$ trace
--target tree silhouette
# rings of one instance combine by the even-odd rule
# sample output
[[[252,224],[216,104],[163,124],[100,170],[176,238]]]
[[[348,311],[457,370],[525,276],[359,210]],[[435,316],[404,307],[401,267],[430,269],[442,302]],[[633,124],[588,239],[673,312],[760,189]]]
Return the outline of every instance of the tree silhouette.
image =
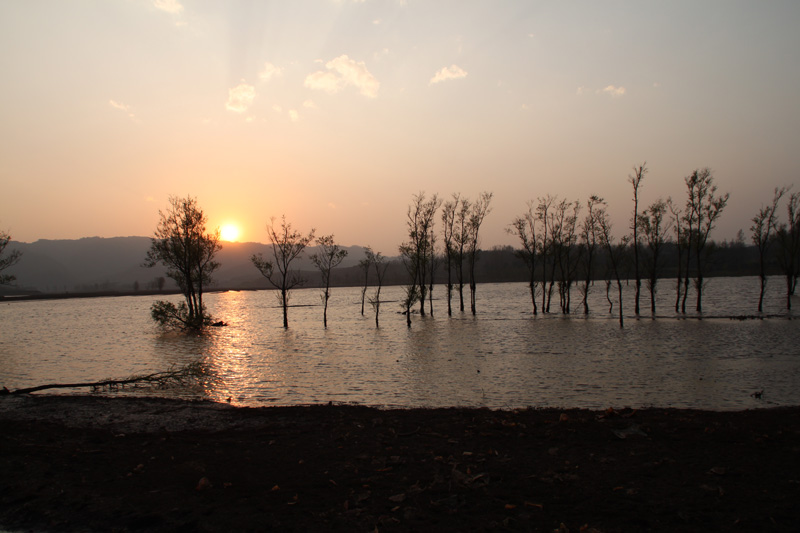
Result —
[[[632,186],[633,190],[634,211],[631,220],[632,238],[632,242],[634,261],[635,287],[635,315],[640,315],[640,297],[641,283],[639,253],[639,242],[638,229],[640,220],[638,211],[639,199],[639,189],[642,181],[647,171],[646,162],[638,167],[633,167],[634,175],[629,175],[628,179]]]
[[[527,268],[529,275],[529,281],[528,281],[533,309],[533,314],[537,316],[536,287],[535,275],[537,260],[537,235],[536,220],[533,203],[529,200],[527,212],[522,215],[515,218],[507,229],[508,233],[517,237],[520,241],[522,248],[516,251],[515,255],[523,260]]]
[[[388,265],[385,261],[385,257],[380,252],[374,253],[368,247],[370,259],[370,263],[374,266],[377,283],[374,295],[370,300],[375,312],[375,319],[376,327],[379,327],[379,317],[381,300],[380,299],[381,290]]]
[[[369,272],[371,268],[371,257],[374,255],[370,247],[365,247],[365,257],[359,261],[359,267],[364,274],[364,284],[361,289],[361,315],[364,316],[366,293],[368,289],[369,279]]]
[[[663,247],[666,241],[666,236],[671,228],[671,221],[665,218],[668,202],[659,198],[639,215],[639,226],[644,234],[643,238],[648,252],[644,259],[644,269],[647,275],[647,285],[650,295],[651,316],[655,316],[656,311],[655,296],[657,283],[661,267]]]
[[[205,226],[207,219],[194,198],[187,196],[186,198],[170,197],[168,210],[159,212],[160,219],[145,259],[144,266],[151,267],[162,263],[167,269],[167,276],[175,281],[186,300],[177,307],[167,301],[156,301],[151,308],[151,317],[163,327],[177,327],[183,329],[201,329],[212,321],[207,313],[203,301],[204,287],[212,282],[211,274],[220,266],[213,258],[222,247],[219,241],[219,229],[207,234]]]
[[[484,192],[480,194],[478,199],[473,203],[469,219],[469,236],[467,248],[467,256],[468,260],[471,310],[472,314],[476,315],[476,288],[475,267],[478,257],[479,234],[480,228],[486,216],[490,211],[490,203],[493,195],[489,192]]]
[[[452,316],[452,295],[453,287],[452,276],[454,263],[458,258],[456,250],[455,226],[456,220],[456,214],[461,202],[459,193],[455,193],[450,201],[444,202],[442,209],[443,240],[446,277],[446,291],[448,316]]]
[[[593,279],[593,274],[594,260],[597,247],[602,244],[601,232],[598,218],[602,213],[606,205],[604,199],[596,195],[591,195],[587,202],[587,214],[581,225],[581,239],[584,249],[583,259],[584,275],[584,283],[581,288],[582,302],[585,314],[589,314],[588,296]]]
[[[777,232],[778,240],[780,245],[778,249],[778,262],[786,282],[786,302],[787,310],[791,310],[791,299],[795,292],[800,271],[800,193],[793,193],[788,198],[787,207],[788,223],[781,223]]]
[[[11,239],[10,235],[4,231],[0,231],[0,273],[18,262],[22,254],[17,250],[12,250],[3,258],[3,254]],[[17,278],[13,275],[6,275],[0,274],[0,285],[12,283]]]
[[[322,296],[324,310],[323,315],[323,319],[324,327],[327,328],[327,315],[328,303],[330,296],[330,282],[332,269],[339,265],[348,254],[347,250],[341,249],[339,245],[334,242],[333,234],[317,238],[317,244],[320,250],[311,256],[312,261],[320,271],[322,278],[323,291]]]
[[[774,235],[777,230],[777,208],[780,200],[787,190],[784,186],[783,188],[775,188],[772,203],[769,205],[761,207],[756,215],[751,219],[753,223],[750,229],[752,242],[756,247],[759,259],[759,275],[760,287],[758,305],[758,311],[760,314],[763,310],[763,300],[767,282],[766,269],[766,258],[767,252],[774,240]]]
[[[688,223],[690,242],[693,249],[695,260],[695,286],[697,293],[696,312],[702,312],[702,296],[704,285],[704,270],[709,258],[712,248],[708,247],[709,237],[724,209],[729,198],[729,193],[719,196],[717,194],[717,187],[713,183],[713,177],[709,168],[705,168],[701,170],[695,170],[692,175],[685,178],[687,193],[686,215]],[[687,267],[687,281],[689,275]]]
[[[597,220],[602,243],[606,251],[611,270],[613,272],[618,290],[619,323],[621,329],[624,325],[623,306],[623,297],[621,277],[620,273],[625,252],[629,242],[629,236],[627,235],[622,238],[620,243],[616,244],[612,235],[612,225],[605,207],[598,209],[598,216]],[[607,298],[609,285],[607,282]]]
[[[306,235],[292,229],[291,223],[288,223],[284,214],[281,219],[280,227],[276,227],[276,222],[274,217],[268,222],[266,229],[271,242],[274,263],[263,258],[262,254],[255,254],[250,258],[253,264],[269,282],[273,287],[279,290],[278,298],[283,311],[283,327],[288,329],[288,303],[291,289],[303,285],[305,280],[298,272],[291,270],[291,264],[305,249],[313,239],[315,230],[313,229]]]

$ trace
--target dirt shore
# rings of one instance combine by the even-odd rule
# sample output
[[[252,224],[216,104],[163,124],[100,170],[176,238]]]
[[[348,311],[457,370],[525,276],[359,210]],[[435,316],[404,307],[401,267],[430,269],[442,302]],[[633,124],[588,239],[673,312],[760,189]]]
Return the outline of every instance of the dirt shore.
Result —
[[[651,409],[635,411],[434,409],[388,410],[348,406],[237,408],[219,404],[158,399],[44,395],[0,398],[0,528],[16,531],[479,531],[800,531],[800,407],[732,412]]]

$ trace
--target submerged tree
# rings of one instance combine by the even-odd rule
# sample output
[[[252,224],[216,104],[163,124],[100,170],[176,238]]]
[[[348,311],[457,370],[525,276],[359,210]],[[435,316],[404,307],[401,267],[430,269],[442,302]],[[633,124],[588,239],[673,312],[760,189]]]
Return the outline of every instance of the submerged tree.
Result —
[[[409,284],[407,288],[404,303],[409,328],[411,308],[418,300],[420,303],[420,315],[425,317],[425,299],[428,288],[426,281],[429,273],[429,267],[434,255],[434,244],[431,240],[436,212],[441,202],[435,193],[430,199],[426,199],[425,193],[421,192],[413,197],[413,201],[407,212],[407,225],[409,240],[401,245],[399,249],[406,269],[409,274]]]
[[[204,287],[212,282],[212,274],[220,265],[213,258],[222,247],[219,241],[219,229],[207,234],[205,226],[207,219],[194,198],[187,196],[186,198],[170,197],[168,210],[159,212],[160,219],[145,259],[144,266],[151,267],[162,263],[167,269],[167,276],[174,280],[183,294],[185,301],[178,306],[166,301],[156,301],[151,308],[151,316],[161,327],[176,327],[182,329],[199,330],[211,323],[211,317],[207,314],[203,300]]]
[[[787,208],[788,222],[780,224],[777,233],[779,243],[778,254],[778,262],[786,283],[786,309],[791,310],[791,299],[795,292],[800,272],[800,193],[792,193],[788,199]]]
[[[537,237],[536,218],[534,214],[534,205],[529,200],[527,212],[522,215],[515,218],[507,229],[508,233],[517,237],[520,241],[522,248],[516,251],[515,255],[523,260],[528,270],[529,276],[528,282],[529,286],[534,316],[538,313],[536,298],[536,282],[535,275],[537,260]]]
[[[385,261],[385,257],[379,252],[373,254],[370,248],[369,252],[370,256],[370,261],[375,270],[377,284],[374,295],[370,298],[370,302],[372,305],[375,312],[375,319],[376,327],[379,327],[379,317],[381,301],[380,298],[383,282],[388,265]]]
[[[723,211],[729,198],[729,193],[717,196],[717,187],[713,183],[713,177],[709,168],[705,168],[701,170],[695,170],[692,175],[685,178],[687,193],[686,215],[688,223],[690,243],[695,259],[695,286],[697,293],[696,312],[702,312],[702,296],[704,285],[704,271],[713,248],[708,247],[710,234]],[[687,267],[687,281],[689,275]]]
[[[327,328],[327,313],[328,303],[330,296],[330,283],[332,270],[342,262],[347,255],[348,251],[340,248],[334,241],[333,235],[328,235],[317,238],[317,244],[319,248],[318,252],[311,256],[312,261],[320,271],[322,278],[323,319],[324,327]]]
[[[551,217],[550,209],[556,198],[548,194],[546,197],[540,197],[536,210],[536,217],[542,224],[540,252],[542,267],[542,279],[541,283],[542,293],[542,313],[549,313],[549,304],[548,291],[545,290],[548,278],[547,269],[548,263],[552,263],[551,270],[554,270],[555,264],[549,258],[551,247],[551,239],[549,229],[549,224]]]
[[[464,299],[463,295],[464,281],[464,266],[465,256],[470,236],[470,217],[471,203],[467,198],[461,198],[459,206],[458,201],[455,210],[455,225],[454,238],[455,242],[453,263],[455,267],[458,286],[460,312],[464,312]]]
[[[250,258],[253,264],[269,282],[272,286],[280,291],[278,296],[283,312],[283,327],[288,329],[288,303],[291,289],[303,285],[305,280],[298,272],[291,270],[291,264],[305,249],[313,239],[315,230],[313,228],[306,236],[293,229],[291,224],[287,222],[284,214],[281,219],[280,227],[276,227],[276,222],[274,216],[266,228],[271,244],[274,263],[263,258],[262,254],[255,254]]]
[[[469,236],[467,248],[467,254],[469,270],[469,278],[471,309],[472,314],[476,315],[476,287],[475,266],[478,258],[479,232],[484,219],[490,210],[489,205],[493,195],[489,192],[483,192],[472,206],[472,208],[469,219]]]
[[[446,279],[446,292],[448,316],[452,316],[452,298],[453,284],[452,280],[453,268],[454,263],[457,258],[455,233],[456,213],[461,201],[459,193],[455,193],[450,201],[444,202],[442,209],[443,238]]]
[[[676,241],[677,261],[676,290],[675,313],[679,313],[682,293],[681,288],[683,280],[682,276],[683,270],[683,255],[689,253],[689,241],[686,229],[683,224],[685,220],[682,210],[676,207],[670,198],[667,202],[667,206],[672,216],[672,220]]]
[[[593,274],[594,260],[597,247],[602,244],[602,237],[599,222],[601,216],[604,216],[606,203],[603,198],[596,195],[591,195],[587,202],[587,214],[581,225],[581,239],[584,250],[583,259],[584,283],[580,290],[582,297],[582,302],[585,314],[589,314],[588,296],[593,279]]]
[[[777,231],[777,210],[778,204],[781,198],[785,193],[787,189],[785,188],[775,188],[772,203],[769,205],[761,207],[756,215],[751,219],[754,224],[750,227],[752,242],[756,247],[759,258],[759,272],[760,288],[758,304],[758,313],[763,312],[763,300],[767,282],[766,269],[766,260],[767,252],[774,240],[774,236]]]
[[[638,211],[639,199],[639,189],[642,181],[647,171],[646,162],[641,165],[633,168],[635,175],[629,175],[628,179],[632,186],[633,190],[634,211],[631,219],[632,241],[634,260],[635,290],[635,315],[640,315],[640,301],[641,279],[640,273],[639,240],[638,230],[640,220]]]
[[[618,290],[619,318],[620,329],[624,326],[622,281],[620,274],[624,257],[629,240],[629,236],[623,237],[620,243],[616,244],[612,235],[612,225],[605,209],[602,209],[598,214],[598,227],[600,231],[601,241],[606,251],[611,270],[613,272]],[[607,297],[610,284],[607,281]]]
[[[646,282],[650,295],[651,316],[655,316],[656,311],[655,298],[657,281],[662,265],[662,252],[671,224],[665,217],[669,200],[665,201],[659,198],[639,215],[639,226],[643,233],[643,239],[648,249],[643,262],[647,278]]]
[[[10,235],[4,231],[0,231],[0,273],[18,262],[22,254],[17,250],[12,250],[3,258],[3,254],[11,239]],[[8,284],[13,282],[16,278],[14,275],[0,274],[0,284]]]
[[[359,261],[359,267],[364,274],[364,284],[361,289],[361,315],[364,316],[365,303],[369,282],[369,272],[371,268],[371,257],[374,255],[370,247],[366,247],[364,251],[365,253],[365,257]]]

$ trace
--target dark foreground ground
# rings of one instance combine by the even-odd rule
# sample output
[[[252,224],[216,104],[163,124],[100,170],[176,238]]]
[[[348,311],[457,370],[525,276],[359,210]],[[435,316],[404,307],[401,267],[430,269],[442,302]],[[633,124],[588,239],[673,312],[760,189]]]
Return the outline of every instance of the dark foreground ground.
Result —
[[[800,531],[800,407],[735,412],[712,412],[656,409],[606,412],[546,410],[497,411],[465,409],[382,410],[343,406],[277,407],[254,409],[156,399],[48,396],[0,397],[0,529],[45,531],[442,531]]]

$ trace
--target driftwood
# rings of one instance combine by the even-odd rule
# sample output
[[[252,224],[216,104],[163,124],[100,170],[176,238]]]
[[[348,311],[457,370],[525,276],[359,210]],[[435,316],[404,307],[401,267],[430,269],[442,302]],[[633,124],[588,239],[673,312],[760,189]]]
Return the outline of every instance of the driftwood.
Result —
[[[123,379],[109,379],[92,382],[70,383],[56,383],[12,390],[8,390],[5,386],[0,391],[0,395],[21,394],[26,394],[43,390],[70,388],[91,388],[95,391],[105,389],[110,391],[128,385],[148,384],[162,386],[177,384],[184,384],[191,381],[204,374],[202,366],[198,363],[192,363],[176,369],[171,368],[168,370],[145,375],[136,375]]]

